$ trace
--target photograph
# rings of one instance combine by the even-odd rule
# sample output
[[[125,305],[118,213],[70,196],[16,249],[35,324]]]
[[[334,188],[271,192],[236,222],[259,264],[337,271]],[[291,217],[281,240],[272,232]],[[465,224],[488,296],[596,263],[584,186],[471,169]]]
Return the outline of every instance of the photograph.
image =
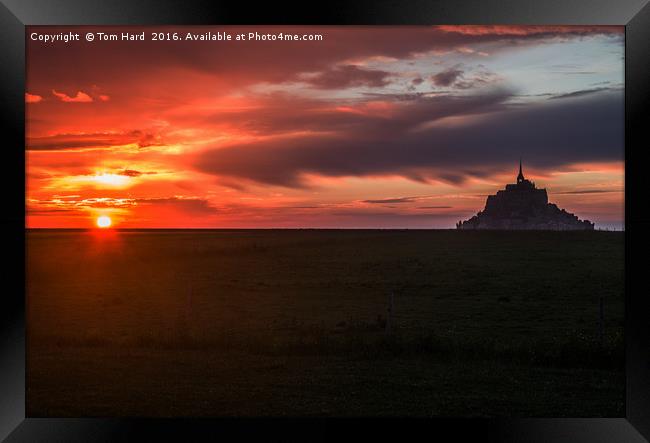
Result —
[[[626,417],[625,25],[455,25],[418,26],[34,25],[25,26],[25,218],[26,416],[31,417]]]

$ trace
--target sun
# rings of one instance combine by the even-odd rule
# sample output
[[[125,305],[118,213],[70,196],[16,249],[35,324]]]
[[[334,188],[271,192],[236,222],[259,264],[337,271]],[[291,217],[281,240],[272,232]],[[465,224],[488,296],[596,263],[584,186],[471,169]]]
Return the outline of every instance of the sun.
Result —
[[[103,228],[107,228],[111,226],[112,222],[111,218],[108,216],[104,215],[97,217],[96,223],[98,227]]]

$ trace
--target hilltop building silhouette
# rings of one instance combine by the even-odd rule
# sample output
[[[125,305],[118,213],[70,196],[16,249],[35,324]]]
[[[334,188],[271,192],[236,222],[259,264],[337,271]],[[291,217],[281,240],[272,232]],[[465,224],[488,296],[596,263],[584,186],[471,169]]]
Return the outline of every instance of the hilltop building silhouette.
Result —
[[[486,229],[499,230],[594,230],[594,224],[588,220],[581,220],[575,215],[557,207],[557,205],[548,202],[548,196],[545,188],[536,188],[535,183],[524,177],[521,159],[519,165],[519,172],[515,184],[507,184],[504,190],[500,190],[494,195],[488,196],[484,210],[467,220],[457,222],[457,229],[474,230],[482,230]]]

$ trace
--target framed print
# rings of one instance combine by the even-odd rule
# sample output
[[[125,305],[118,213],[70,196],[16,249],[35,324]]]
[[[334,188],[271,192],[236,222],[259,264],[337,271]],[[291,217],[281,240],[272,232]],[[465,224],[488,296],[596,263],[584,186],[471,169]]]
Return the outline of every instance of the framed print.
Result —
[[[7,206],[3,212],[6,290],[2,312],[2,437],[10,441],[65,441],[215,438],[231,431],[255,438],[335,439],[339,424],[362,423],[373,434],[403,438],[404,432],[433,432],[476,441],[645,441],[650,435],[647,299],[641,291],[648,219],[642,157],[647,141],[649,6],[643,1],[609,2],[415,2],[405,6],[383,1],[324,5],[318,10],[203,2],[2,2],[1,13]]]

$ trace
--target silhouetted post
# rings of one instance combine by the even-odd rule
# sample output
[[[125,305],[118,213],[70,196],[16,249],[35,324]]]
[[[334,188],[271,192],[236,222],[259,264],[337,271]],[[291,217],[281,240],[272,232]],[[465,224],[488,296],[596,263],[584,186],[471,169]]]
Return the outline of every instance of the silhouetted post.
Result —
[[[386,335],[390,335],[391,333],[391,329],[393,317],[394,301],[394,294],[392,291],[389,296],[387,314],[386,327],[385,331]]]
[[[598,333],[598,339],[599,343],[602,347],[603,343],[604,337],[604,305],[603,298],[602,295],[599,299],[599,310]]]

